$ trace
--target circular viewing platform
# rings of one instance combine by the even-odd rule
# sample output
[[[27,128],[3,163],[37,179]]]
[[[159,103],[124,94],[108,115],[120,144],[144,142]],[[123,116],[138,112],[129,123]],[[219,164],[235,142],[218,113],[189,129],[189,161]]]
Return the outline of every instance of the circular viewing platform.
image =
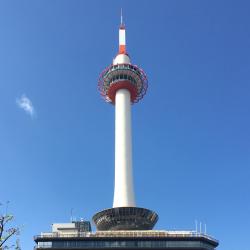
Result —
[[[98,88],[102,96],[105,100],[107,102],[115,103],[115,94],[118,89],[124,89],[124,88],[129,90],[131,94],[131,103],[135,103],[142,99],[146,93],[148,85],[148,81],[145,72],[137,66],[135,65],[123,63],[124,64],[111,65],[104,70],[101,74],[98,81]]]
[[[96,214],[92,218],[96,226],[97,230],[102,231],[128,230],[152,230],[154,226],[158,220],[158,215],[153,211],[144,208],[132,207],[116,207],[118,208],[113,208],[101,211]]]

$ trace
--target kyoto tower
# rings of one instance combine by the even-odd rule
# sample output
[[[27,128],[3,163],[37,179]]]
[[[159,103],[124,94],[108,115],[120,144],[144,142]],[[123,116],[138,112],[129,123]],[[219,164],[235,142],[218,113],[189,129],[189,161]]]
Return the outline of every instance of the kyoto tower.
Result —
[[[141,100],[145,94],[148,86],[147,78],[143,70],[137,66],[132,64],[126,48],[126,33],[121,13],[121,23],[119,29],[119,52],[113,60],[113,63],[104,70],[99,77],[98,88],[105,101],[115,105],[115,178],[114,193],[113,208],[104,210],[94,215],[93,220],[98,230],[106,231],[107,230],[151,230],[158,219],[158,215],[153,211],[143,208],[136,207],[133,183],[132,158],[131,114],[131,105]]]

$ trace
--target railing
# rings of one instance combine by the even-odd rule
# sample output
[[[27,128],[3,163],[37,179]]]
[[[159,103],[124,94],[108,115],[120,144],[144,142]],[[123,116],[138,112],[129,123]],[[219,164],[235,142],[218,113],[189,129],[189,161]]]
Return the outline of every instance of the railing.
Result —
[[[52,233],[43,233],[34,237],[35,240],[46,238],[64,238],[85,237],[94,237],[92,238],[99,237],[97,238],[104,237],[134,237],[132,238],[141,237],[157,237],[164,238],[169,237],[174,238],[172,237],[181,238],[194,238],[201,237],[215,242],[218,243],[218,241],[214,238],[206,234],[201,233],[194,231],[166,231],[155,230],[151,231],[106,231],[88,232],[84,232],[72,233],[68,234],[56,232]]]
[[[134,102],[132,103],[137,102],[141,99],[142,99],[146,92],[148,85],[148,81],[145,72],[137,66],[136,65],[128,64],[123,64],[119,65],[112,65],[108,66],[105,70],[103,70],[99,78],[98,83],[98,89],[103,97],[107,102],[112,102],[112,101],[108,95],[108,92],[112,82],[114,83],[115,80],[119,81],[124,79],[118,79],[115,77],[119,77],[122,75],[126,75],[126,77],[130,76],[132,78],[128,80],[135,86],[137,90],[137,94],[136,99],[132,101]]]

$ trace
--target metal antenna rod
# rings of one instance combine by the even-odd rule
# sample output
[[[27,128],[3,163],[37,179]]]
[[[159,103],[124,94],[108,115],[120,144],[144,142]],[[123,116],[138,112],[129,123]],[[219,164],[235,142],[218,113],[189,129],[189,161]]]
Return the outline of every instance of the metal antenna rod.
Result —
[[[73,221],[73,208],[71,208],[71,218],[70,219],[72,223]]]
[[[123,18],[122,7],[121,10],[121,25],[123,25]]]

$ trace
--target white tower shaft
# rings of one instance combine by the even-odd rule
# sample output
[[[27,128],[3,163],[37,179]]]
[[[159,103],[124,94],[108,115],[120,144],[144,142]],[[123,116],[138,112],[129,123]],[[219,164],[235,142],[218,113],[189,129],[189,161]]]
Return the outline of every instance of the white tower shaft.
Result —
[[[125,89],[121,89],[116,92],[115,101],[115,181],[114,196],[113,207],[135,207],[135,202],[133,184],[132,161],[132,149],[131,126],[131,101],[130,92]]]

